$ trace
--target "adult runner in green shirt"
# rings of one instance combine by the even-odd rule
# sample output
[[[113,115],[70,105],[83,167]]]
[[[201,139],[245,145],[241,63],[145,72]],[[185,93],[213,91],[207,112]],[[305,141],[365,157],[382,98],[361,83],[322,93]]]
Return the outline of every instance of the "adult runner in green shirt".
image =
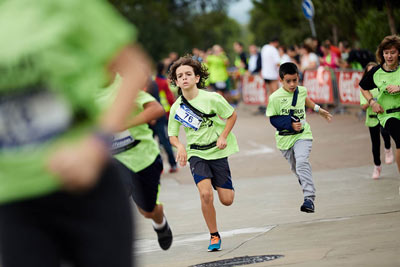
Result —
[[[209,75],[209,79],[210,85],[212,89],[225,97],[229,102],[230,98],[228,83],[229,73],[228,75],[227,67],[229,63],[229,60],[225,53],[223,49],[220,45],[214,45],[212,48],[213,54],[206,57],[205,62],[207,64]]]
[[[218,193],[219,199],[223,205],[230,206],[234,201],[234,191],[231,179],[231,175],[227,157],[239,150],[236,139],[231,131],[236,121],[237,116],[235,111],[222,96],[214,92],[209,92],[198,89],[203,87],[208,75],[207,69],[201,63],[189,56],[181,58],[172,65],[169,76],[170,80],[179,87],[180,95],[171,108],[170,112],[168,128],[171,144],[177,148],[177,160],[181,166],[185,166],[188,160],[193,177],[199,191],[203,215],[211,235],[208,251],[221,250],[221,239],[217,229],[216,214],[213,202],[213,187]],[[183,125],[187,141],[187,147],[178,140],[180,125]]]
[[[291,167],[292,172],[296,175],[303,191],[304,201],[300,208],[301,211],[309,213],[314,212],[315,189],[312,174],[311,166],[309,162],[309,155],[311,151],[313,139],[310,126],[306,120],[306,107],[313,109],[329,122],[333,116],[329,112],[321,108],[308,98],[306,88],[302,86],[298,86],[299,82],[299,76],[297,66],[293,63],[283,63],[279,69],[279,76],[283,86],[270,95],[268,104],[266,114],[270,119],[272,125],[277,129],[275,135],[277,147],[288,161]]]
[[[7,0],[0,3],[0,34],[2,41],[0,45],[0,151],[0,251],[2,266],[60,266],[61,258],[65,258],[75,266],[132,266],[132,224],[128,199],[118,178],[119,172],[113,164],[109,163],[108,150],[108,136],[119,128],[131,111],[134,100],[140,88],[145,85],[149,69],[142,53],[138,48],[129,45],[135,36],[135,30],[103,0],[38,0],[34,2],[27,0],[12,1]],[[125,78],[114,103],[108,110],[101,114],[94,101],[96,91],[109,81],[107,66],[118,67]]]
[[[377,113],[379,122],[389,133],[396,145],[396,160],[399,173],[400,173],[400,70],[399,66],[400,48],[400,37],[396,35],[392,35],[390,36],[386,36],[381,42],[376,52],[376,57],[378,61],[379,65],[371,69],[362,79],[359,84],[362,89],[362,92],[368,103],[372,108],[373,112]],[[378,87],[379,93],[375,99],[370,91]]]
[[[380,135],[382,135],[384,141],[385,153],[385,163],[389,164],[393,163],[393,153],[391,148],[390,137],[389,133],[381,126],[377,117],[377,113],[373,112],[366,99],[363,95],[360,89],[360,104],[362,109],[366,111],[366,117],[365,124],[369,129],[372,146],[373,161],[375,165],[373,170],[372,177],[374,179],[379,179],[381,171],[380,149],[381,138],[380,140]],[[363,76],[374,67],[378,64],[374,62],[369,62],[366,66]],[[376,88],[370,91],[373,97],[377,97],[380,91]]]

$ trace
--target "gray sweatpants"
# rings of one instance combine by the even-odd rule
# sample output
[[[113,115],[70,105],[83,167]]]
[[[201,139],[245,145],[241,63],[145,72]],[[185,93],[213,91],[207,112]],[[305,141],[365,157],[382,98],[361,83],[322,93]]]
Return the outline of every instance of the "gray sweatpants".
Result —
[[[315,189],[312,177],[312,173],[311,166],[309,162],[309,155],[311,151],[312,145],[312,140],[305,140],[301,139],[296,141],[294,145],[288,150],[281,150],[282,154],[288,161],[294,174],[296,175],[301,186],[303,191],[304,198],[311,198],[313,201],[315,198]]]

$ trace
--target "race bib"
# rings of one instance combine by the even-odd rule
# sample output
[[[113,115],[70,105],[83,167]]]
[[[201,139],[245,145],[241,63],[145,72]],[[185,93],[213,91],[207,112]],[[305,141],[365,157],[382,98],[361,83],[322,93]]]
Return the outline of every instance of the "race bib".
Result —
[[[15,148],[19,148],[23,146],[43,143],[59,135],[67,130],[70,126],[72,122],[72,110],[70,106],[61,96],[57,95],[53,92],[43,90],[41,91],[27,92],[14,95],[7,95],[0,97],[0,149]]]
[[[114,135],[111,150],[112,154],[117,154],[130,149],[137,145],[138,141],[134,139],[129,130],[125,130],[125,131],[115,134]]]
[[[178,108],[174,118],[186,127],[192,128],[193,130],[197,131],[199,128],[202,122],[202,118],[196,114],[191,110],[184,104],[181,104],[179,108]]]

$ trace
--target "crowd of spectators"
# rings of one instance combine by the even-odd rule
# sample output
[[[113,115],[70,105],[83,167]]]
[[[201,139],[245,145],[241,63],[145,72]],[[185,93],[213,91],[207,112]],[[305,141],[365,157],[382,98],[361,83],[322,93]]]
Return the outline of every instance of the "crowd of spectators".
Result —
[[[287,62],[291,62],[296,64],[300,72],[301,79],[305,71],[322,68],[363,70],[368,63],[375,60],[373,53],[367,50],[359,48],[357,45],[351,46],[348,41],[340,41],[336,47],[330,40],[325,40],[320,42],[315,38],[310,37],[305,39],[301,44],[294,44],[287,46],[280,43],[279,39],[275,38],[271,38],[270,42],[260,47],[254,44],[250,44],[247,49],[240,41],[236,41],[231,45],[235,54],[229,57],[222,46],[216,44],[206,50],[202,50],[196,47],[192,49],[191,53],[193,58],[203,63],[208,69],[210,76],[206,85],[208,89],[217,92],[225,97],[233,105],[239,100],[233,96],[238,89],[240,92],[241,82],[241,78],[246,75],[260,75],[265,81],[268,95],[278,89],[278,69],[280,64]],[[168,73],[169,68],[178,57],[177,52],[172,52],[158,64],[163,64],[165,73]],[[177,90],[173,87],[169,87],[176,98]]]

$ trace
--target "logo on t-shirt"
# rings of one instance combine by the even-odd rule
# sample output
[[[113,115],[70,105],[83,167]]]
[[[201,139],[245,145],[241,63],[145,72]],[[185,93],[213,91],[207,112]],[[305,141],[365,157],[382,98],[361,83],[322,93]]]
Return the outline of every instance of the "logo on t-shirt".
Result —
[[[208,127],[207,128],[214,126],[213,125],[213,120],[209,118],[203,118],[203,121],[200,126],[200,129]]]

